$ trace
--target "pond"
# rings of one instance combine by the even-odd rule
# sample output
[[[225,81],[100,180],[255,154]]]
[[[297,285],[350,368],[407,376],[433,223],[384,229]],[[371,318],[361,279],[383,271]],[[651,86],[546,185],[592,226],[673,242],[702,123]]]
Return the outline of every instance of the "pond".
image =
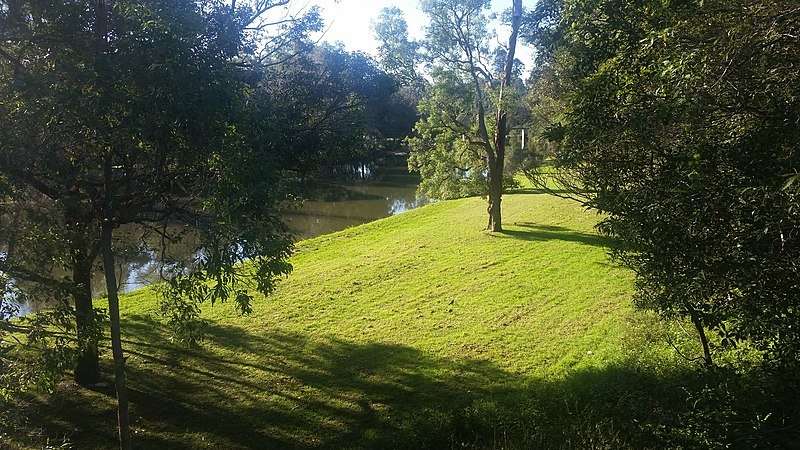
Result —
[[[374,166],[360,166],[349,172],[348,181],[328,181],[315,188],[312,198],[296,209],[284,211],[283,217],[296,240],[308,239],[405,212],[428,203],[427,199],[417,196],[418,177],[408,172],[404,158],[392,158],[385,164]],[[121,292],[129,292],[159,281],[162,264],[155,253],[137,255],[122,261],[117,269]],[[98,271],[93,278],[93,291],[98,297],[105,294],[104,276]],[[22,316],[42,308],[38,305],[20,304],[17,315]],[[187,245],[182,256],[180,248],[173,257],[189,257],[195,250],[192,245]]]

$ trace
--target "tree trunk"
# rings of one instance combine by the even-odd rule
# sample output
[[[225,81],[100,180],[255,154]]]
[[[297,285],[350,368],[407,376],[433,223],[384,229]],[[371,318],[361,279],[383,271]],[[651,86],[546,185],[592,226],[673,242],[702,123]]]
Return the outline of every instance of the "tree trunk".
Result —
[[[131,446],[128,398],[124,352],[122,347],[120,311],[117,280],[116,275],[116,263],[112,245],[115,222],[113,199],[113,167],[112,154],[109,149],[104,158],[104,187],[105,193],[103,218],[100,242],[107,293],[111,334],[112,351],[114,364],[115,385],[118,403],[118,429],[120,448],[124,450],[130,450]]]
[[[501,207],[503,188],[503,173],[504,165],[502,160],[489,162],[489,183],[488,208],[489,220],[487,230],[494,232],[502,232],[502,220]]]
[[[128,396],[126,381],[125,360],[122,346],[118,288],[116,277],[116,264],[112,246],[113,232],[115,225],[114,203],[113,158],[112,150],[108,147],[104,156],[103,167],[104,195],[103,221],[101,227],[100,246],[107,291],[115,381],[118,404],[118,428],[120,448],[124,450],[131,450],[131,445],[129,419]],[[106,64],[104,56],[107,50],[108,20],[109,5],[114,0],[97,0],[96,7],[96,22],[95,27],[96,39],[97,67],[101,94],[105,95],[106,83],[111,81],[103,77]]]
[[[75,306],[76,329],[79,346],[79,351],[74,374],[75,382],[82,386],[88,386],[96,384],[100,381],[99,357],[97,336],[93,333],[95,316],[92,302],[91,273],[92,263],[84,251],[73,248],[73,281],[75,288],[72,296]]]
[[[121,332],[118,291],[115,269],[115,258],[112,248],[113,224],[107,220],[102,227],[102,235],[101,240],[104,271],[108,296],[109,313],[111,325],[111,336],[115,378],[115,384],[118,402],[118,425],[120,448],[126,450],[131,448],[129,425],[128,396],[126,382],[125,362],[121,339]]]
[[[521,23],[522,9],[522,0],[514,0],[513,4],[512,25],[512,31],[509,42],[504,71],[504,77],[501,85],[496,118],[496,129],[494,139],[494,154],[488,158],[489,192],[489,219],[488,230],[495,232],[502,232],[502,223],[501,206],[503,190],[503,183],[505,156],[507,137],[509,131],[508,122],[508,114],[503,103],[504,99],[504,91],[513,83],[513,69],[518,36]]]
[[[713,366],[713,362],[709,344],[702,322],[698,314],[694,311],[690,313],[691,319],[698,333],[699,338],[702,346],[703,352],[703,358],[705,365],[709,367]]]
[[[95,254],[91,247],[89,233],[90,226],[81,201],[80,193],[75,187],[64,200],[65,206],[64,219],[68,229],[70,247],[73,288],[71,294],[74,303],[78,353],[74,374],[74,378],[77,384],[84,386],[94,385],[100,381],[98,342],[99,337],[95,331],[95,319],[91,281],[92,269],[95,258]]]

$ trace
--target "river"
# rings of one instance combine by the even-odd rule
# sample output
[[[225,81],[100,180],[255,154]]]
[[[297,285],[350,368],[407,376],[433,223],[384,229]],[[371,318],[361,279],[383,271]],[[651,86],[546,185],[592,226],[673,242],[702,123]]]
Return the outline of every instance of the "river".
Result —
[[[322,183],[315,189],[312,198],[296,209],[284,211],[283,216],[296,241],[334,232],[404,212],[426,204],[428,200],[417,196],[418,177],[408,172],[403,160],[397,159],[393,163],[376,166],[363,166],[354,171],[349,181],[333,181]],[[160,260],[155,253],[137,255],[121,262],[118,268],[121,292],[130,292],[159,281]],[[93,278],[93,292],[100,297],[105,294],[103,274],[98,271]],[[37,305],[21,304],[17,315],[23,316],[42,307]],[[187,246],[186,254],[196,251],[192,246]]]
[[[319,193],[314,200],[307,201],[297,210],[284,212],[284,220],[297,239],[305,239],[342,230],[347,228],[405,212],[427,203],[426,199],[416,196],[419,179],[408,172],[405,166],[394,165],[375,168],[366,175],[366,181],[343,183],[329,183],[319,189]]]

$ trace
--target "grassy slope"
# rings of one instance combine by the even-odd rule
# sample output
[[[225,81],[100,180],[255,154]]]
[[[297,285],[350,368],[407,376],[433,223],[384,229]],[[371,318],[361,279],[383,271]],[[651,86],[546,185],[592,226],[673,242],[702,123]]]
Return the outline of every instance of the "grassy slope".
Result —
[[[672,354],[646,334],[652,324],[631,310],[632,275],[607,261],[607,242],[592,232],[597,217],[566,201],[541,195],[510,195],[504,200],[504,234],[483,233],[485,203],[480,198],[443,202],[398,216],[300,243],[292,274],[273,297],[259,301],[252,317],[239,318],[227,304],[205,311],[213,326],[203,348],[189,353],[170,343],[155,314],[155,297],[149,289],[134,293],[123,300],[136,440],[146,448],[270,448],[305,447],[356,448],[484,446],[488,447],[575,446],[601,439],[615,446],[631,439],[625,433],[627,402],[642,402],[630,394],[631,386],[663,385],[659,362]],[[42,420],[52,435],[68,435],[83,448],[113,444],[113,397],[99,393],[75,393],[66,388],[42,409]]]

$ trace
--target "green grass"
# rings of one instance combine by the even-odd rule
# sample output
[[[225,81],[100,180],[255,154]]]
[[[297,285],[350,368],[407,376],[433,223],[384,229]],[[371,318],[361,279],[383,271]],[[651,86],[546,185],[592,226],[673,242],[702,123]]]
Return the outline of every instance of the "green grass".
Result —
[[[486,202],[476,198],[443,202],[390,218],[300,243],[292,262],[295,269],[272,297],[257,301],[253,316],[238,317],[230,304],[207,307],[203,315],[213,323],[201,348],[189,351],[171,342],[157,315],[155,294],[149,288],[124,297],[123,330],[126,343],[136,448],[606,448],[638,447],[642,435],[636,421],[652,418],[661,407],[659,394],[683,384],[675,354],[663,344],[656,321],[631,309],[632,274],[607,260],[608,241],[593,232],[598,217],[567,201],[542,195],[508,195],[503,202],[505,233],[483,233]],[[114,447],[114,394],[79,390],[66,383],[54,396],[33,402],[36,424],[45,431],[37,440],[67,438],[79,448]]]

